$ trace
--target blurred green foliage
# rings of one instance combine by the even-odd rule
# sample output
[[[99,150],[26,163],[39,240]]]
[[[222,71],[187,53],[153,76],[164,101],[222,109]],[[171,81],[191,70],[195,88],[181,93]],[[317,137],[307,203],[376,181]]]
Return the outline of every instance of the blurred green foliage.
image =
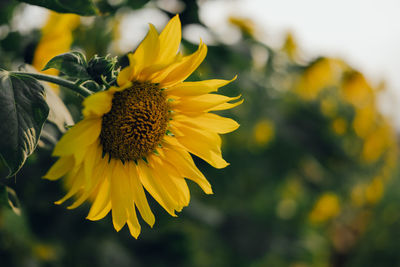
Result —
[[[4,206],[0,210],[0,254],[1,266],[289,266],[391,266],[400,261],[398,239],[400,232],[400,196],[396,190],[400,184],[396,168],[398,160],[396,134],[390,122],[380,112],[377,106],[378,88],[372,88],[362,74],[353,69],[342,60],[329,58],[304,59],[290,34],[281,49],[274,49],[259,41],[251,21],[240,18],[231,18],[230,23],[241,31],[243,37],[234,44],[228,46],[220,42],[210,46],[206,60],[190,79],[230,78],[237,74],[239,79],[220,90],[231,97],[242,93],[245,103],[237,108],[223,114],[236,120],[242,125],[237,132],[224,136],[223,155],[231,165],[225,169],[216,170],[196,158],[196,163],[213,185],[214,195],[208,196],[191,183],[192,201],[177,218],[170,217],[154,201],[150,203],[156,215],[156,223],[153,229],[144,226],[138,240],[133,239],[125,229],[118,233],[113,230],[110,215],[98,222],[84,220],[89,208],[84,206],[72,211],[52,203],[63,196],[62,184],[40,179],[56,159],[50,157],[53,142],[43,141],[40,148],[29,158],[16,179],[2,179],[1,183],[15,189],[21,206],[21,216]],[[12,27],[11,22],[25,6],[14,1],[2,1],[0,11],[0,29],[8,29],[6,34],[0,34],[0,68],[16,69],[20,63],[34,64],[40,47],[49,53],[55,47],[70,47],[85,52],[89,59],[96,53],[104,57],[118,40],[119,14],[128,14],[142,8],[149,1],[121,1],[97,2],[104,15],[91,19],[81,19],[76,26],[63,30],[62,36],[52,35],[51,25],[45,25],[43,29],[24,32]],[[197,1],[187,0],[180,15],[183,26],[199,22]],[[80,119],[81,99],[61,89],[59,93],[76,122]],[[57,139],[62,133],[54,128],[41,136]],[[186,51],[195,51],[196,45],[184,39],[182,48]],[[157,8],[157,2],[150,1],[145,7]],[[55,43],[46,45],[46,33]],[[3,166],[0,172],[3,178],[7,173]],[[119,54],[122,67],[126,58]],[[162,10],[166,16],[173,16],[170,12]],[[60,20],[62,15],[51,15]],[[212,29],[206,29],[213,35]]]

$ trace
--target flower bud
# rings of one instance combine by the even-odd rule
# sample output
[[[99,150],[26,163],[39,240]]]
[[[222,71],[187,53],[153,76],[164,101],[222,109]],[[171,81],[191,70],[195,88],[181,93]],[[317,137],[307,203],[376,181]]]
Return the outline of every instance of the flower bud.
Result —
[[[118,61],[116,57],[113,58],[108,55],[105,57],[100,57],[96,55],[88,62],[87,72],[89,73],[89,74],[93,79],[95,81],[99,84],[104,84],[108,85],[114,82],[116,78],[118,72],[119,71],[115,69]]]

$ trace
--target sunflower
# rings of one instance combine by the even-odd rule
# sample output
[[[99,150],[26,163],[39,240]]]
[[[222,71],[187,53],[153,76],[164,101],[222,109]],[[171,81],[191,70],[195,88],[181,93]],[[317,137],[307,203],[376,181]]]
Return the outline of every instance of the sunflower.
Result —
[[[54,12],[50,12],[47,22],[41,30],[42,36],[35,50],[32,65],[39,71],[44,68],[47,62],[54,57],[62,53],[68,52],[73,41],[73,36],[72,32],[79,26],[80,22],[80,16],[73,14],[62,14]],[[43,71],[47,74],[57,75],[58,71],[54,69]]]
[[[60,140],[54,150],[53,155],[60,157],[44,177],[48,179],[55,180],[65,176],[65,183],[68,193],[55,204],[60,204],[74,196],[75,200],[68,208],[76,208],[86,201],[90,202],[91,206],[87,219],[92,220],[102,219],[112,210],[113,227],[118,231],[128,224],[131,235],[137,238],[140,232],[140,226],[136,212],[137,210],[145,222],[152,226],[156,220],[147,202],[145,189],[172,217],[190,202],[190,194],[185,178],[193,181],[199,185],[206,194],[212,194],[211,186],[205,177],[197,168],[190,154],[198,156],[216,168],[225,168],[228,164],[221,156],[221,140],[219,134],[227,133],[237,129],[239,125],[233,120],[208,112],[229,109],[241,104],[243,100],[229,104],[240,97],[228,97],[213,93],[220,87],[232,81],[215,79],[193,82],[183,82],[200,64],[206,56],[207,48],[201,41],[196,52],[185,57],[177,53],[181,38],[181,26],[179,17],[174,16],[159,35],[151,23],[149,32],[134,53],[128,55],[130,64],[119,73],[116,86],[89,96],[83,102],[83,119],[68,131]]]

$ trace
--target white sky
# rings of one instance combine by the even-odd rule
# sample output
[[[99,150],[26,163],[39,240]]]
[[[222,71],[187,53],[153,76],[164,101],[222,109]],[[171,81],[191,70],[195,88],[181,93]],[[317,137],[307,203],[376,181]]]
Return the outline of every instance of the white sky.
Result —
[[[206,1],[202,11],[202,16],[210,27],[217,29],[222,27],[227,16],[234,15],[252,18],[260,27],[266,35],[269,44],[279,46],[282,42],[284,34],[289,30],[293,32],[298,44],[309,58],[320,55],[344,58],[351,65],[365,74],[372,84],[376,84],[383,79],[386,83],[388,91],[381,103],[382,108],[389,114],[396,114],[396,124],[400,127],[400,0],[337,0],[333,1],[321,0],[224,0],[217,1]]]

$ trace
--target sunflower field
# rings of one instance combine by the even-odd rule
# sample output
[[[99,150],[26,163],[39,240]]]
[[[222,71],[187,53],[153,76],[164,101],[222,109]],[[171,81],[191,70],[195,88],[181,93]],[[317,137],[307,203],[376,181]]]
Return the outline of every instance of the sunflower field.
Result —
[[[0,8],[0,266],[273,266],[307,267],[344,266],[397,266],[400,262],[400,206],[397,132],[391,119],[384,115],[377,103],[385,85],[373,85],[365,75],[342,59],[323,56],[307,58],[290,32],[280,48],[266,43],[257,25],[247,17],[230,17],[226,24],[239,36],[231,43],[203,22],[199,13],[203,1],[131,0],[1,0]]]

